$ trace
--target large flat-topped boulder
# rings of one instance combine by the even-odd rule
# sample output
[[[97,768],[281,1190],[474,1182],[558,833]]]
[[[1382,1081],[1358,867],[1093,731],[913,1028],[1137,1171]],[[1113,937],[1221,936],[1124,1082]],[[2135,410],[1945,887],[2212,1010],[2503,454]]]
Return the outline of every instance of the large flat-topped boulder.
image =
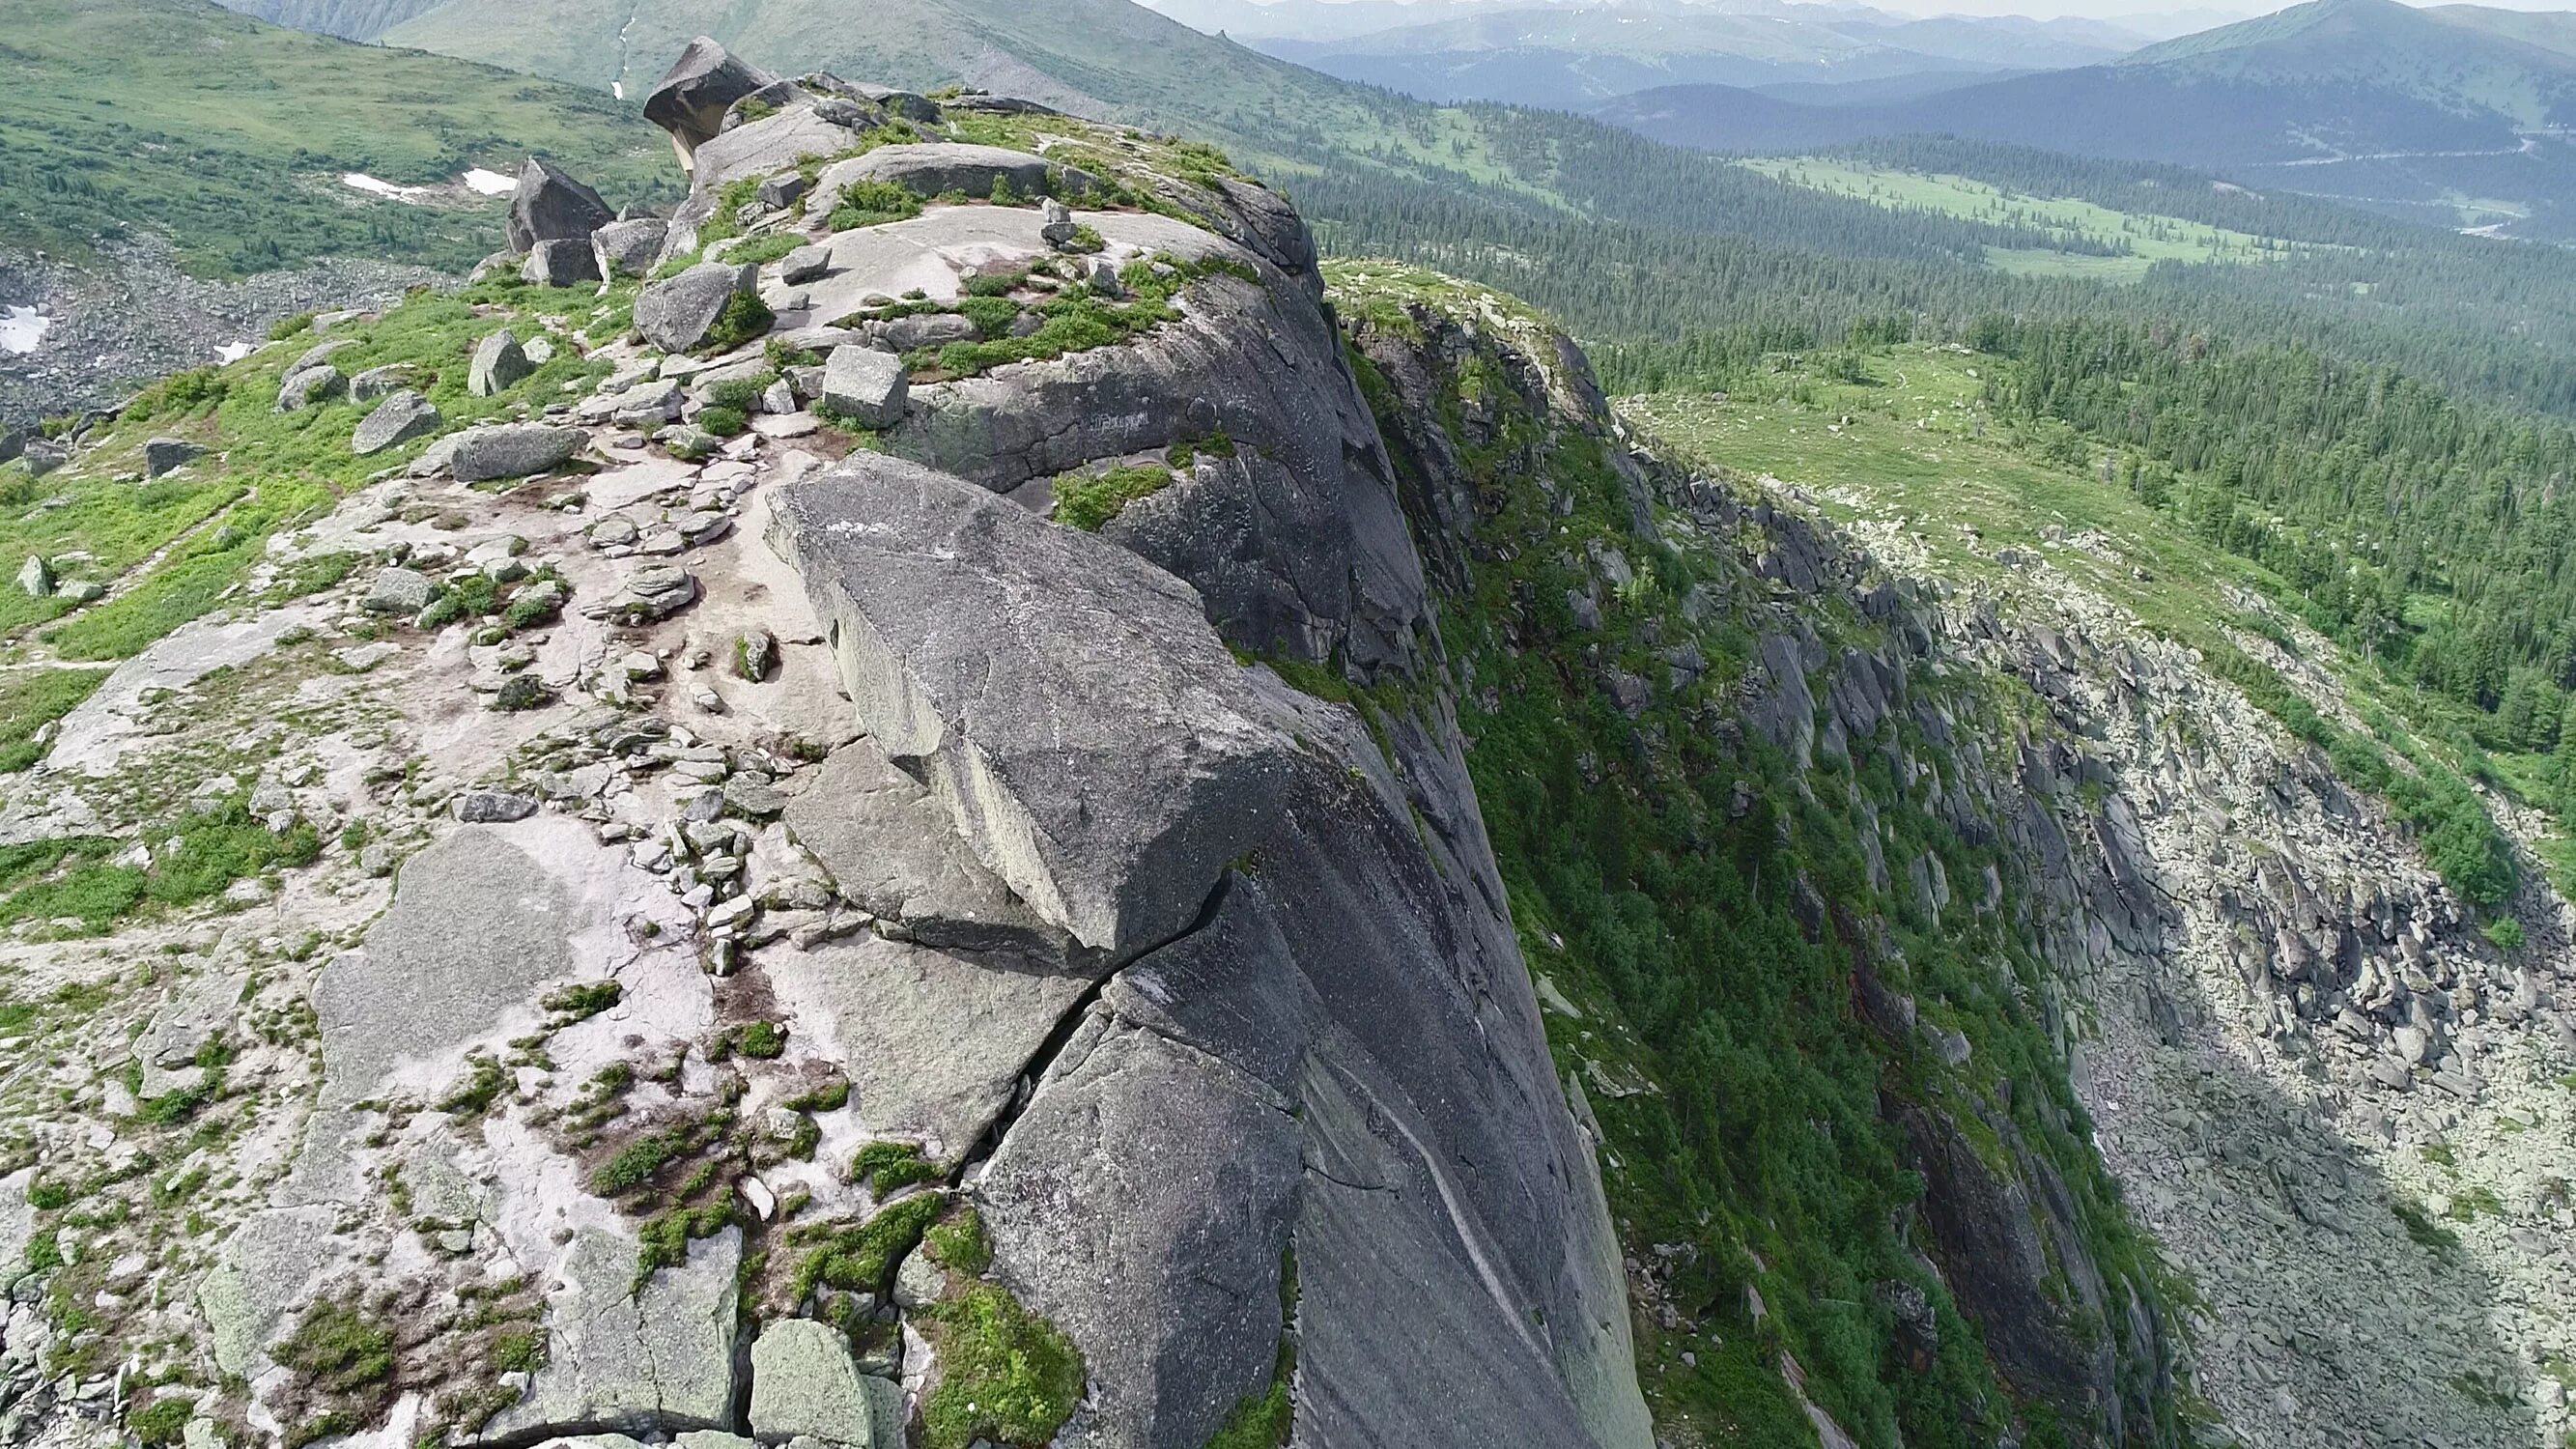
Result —
[[[891,183],[926,197],[958,192],[977,198],[989,196],[996,182],[1004,181],[1024,200],[1043,194],[1086,191],[1097,183],[1089,174],[1031,153],[978,144],[936,142],[884,146],[825,168],[806,207],[809,218],[826,219],[848,187],[865,182]]]
[[[969,481],[870,453],[786,489],[775,506],[769,542],[798,569],[829,631],[860,721],[891,759],[917,760],[974,853],[1039,915],[1093,949],[1123,957],[1176,934],[1196,918],[1226,866],[1267,830],[1296,750],[1207,622],[1195,591],[1127,550],[1041,519]]]
[[[799,107],[735,127],[699,145],[692,187],[703,192],[746,177],[766,174],[792,166],[809,157],[826,156],[858,145],[858,134],[850,128],[826,119],[811,108]]]
[[[1009,268],[1055,254],[1040,232],[1045,218],[1035,209],[985,206],[933,206],[920,217],[837,233],[829,238],[825,276],[807,285],[808,317],[829,324],[858,309],[868,296],[899,297],[917,289],[931,300],[952,301],[962,295],[962,274],[970,269]],[[1166,254],[1186,263],[1227,256],[1249,263],[1253,256],[1213,233],[1160,214],[1106,211],[1075,211],[1074,220],[1099,232],[1113,261],[1142,254]]]

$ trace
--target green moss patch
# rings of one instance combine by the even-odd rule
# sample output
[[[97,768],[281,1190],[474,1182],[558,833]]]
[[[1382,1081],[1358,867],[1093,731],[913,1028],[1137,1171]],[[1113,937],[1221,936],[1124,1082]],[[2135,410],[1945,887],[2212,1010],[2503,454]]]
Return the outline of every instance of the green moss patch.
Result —
[[[1071,1416],[1085,1389],[1083,1358],[1066,1335],[997,1286],[978,1282],[924,1314],[942,1368],[940,1386],[924,1401],[921,1409],[926,1449],[968,1449],[978,1438],[1027,1449],[1048,1444]]]

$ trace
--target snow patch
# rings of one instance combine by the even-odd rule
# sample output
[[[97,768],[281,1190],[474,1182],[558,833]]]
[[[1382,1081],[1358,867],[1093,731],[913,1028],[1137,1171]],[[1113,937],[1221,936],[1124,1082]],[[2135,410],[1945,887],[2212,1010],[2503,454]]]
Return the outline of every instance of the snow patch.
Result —
[[[516,191],[516,178],[480,168],[474,168],[463,173],[461,180],[467,188],[481,195],[507,195]]]
[[[54,319],[30,307],[9,306],[0,309],[0,353],[23,354],[35,351]]]
[[[622,100],[624,92],[622,80],[612,81],[612,92],[615,99]]]
[[[405,202],[416,202],[435,193],[433,188],[400,186],[359,172],[348,172],[341,176],[342,183],[350,188],[375,196]]]
[[[246,341],[219,345],[215,350],[220,361],[227,364],[241,360],[255,350],[255,344]]]

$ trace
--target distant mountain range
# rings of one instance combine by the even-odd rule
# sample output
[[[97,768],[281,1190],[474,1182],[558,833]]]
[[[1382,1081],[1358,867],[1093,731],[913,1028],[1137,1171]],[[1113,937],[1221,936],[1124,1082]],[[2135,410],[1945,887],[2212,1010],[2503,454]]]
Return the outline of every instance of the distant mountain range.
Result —
[[[1662,85],[1774,85],[1778,83],[1846,83],[1936,72],[2005,72],[2106,62],[2147,42],[2085,21],[1883,21],[1871,12],[1850,19],[1818,5],[1777,5],[1760,13],[1624,8],[1531,8],[1492,10],[1337,40],[1251,39],[1261,52],[1428,101],[1502,101],[1520,106],[1579,108]]]
[[[1993,80],[1880,103],[1829,105],[1741,88],[1690,84],[1638,92],[1595,108],[1601,117],[1658,139],[1719,150],[1785,153],[1907,133],[1938,133],[2217,170],[2243,181],[2360,202],[2423,220],[2463,225],[2495,222],[2527,235],[2576,235],[2576,152],[2560,134],[2576,117],[2576,18],[2454,5],[2423,11],[2390,0],[2313,0],[2272,15],[2147,47],[2114,63]]]
[[[1247,44],[1325,72],[1437,102],[1471,100],[1577,108],[1641,90],[1676,84],[1757,85],[1870,81],[1929,73],[1998,72],[2081,66],[2107,61],[2147,43],[2144,38],[2092,22],[1949,17],[1914,21],[1812,5],[1769,5],[1757,10],[1536,7],[1490,10],[1365,34],[1322,40],[1255,38]]]
[[[278,22],[425,49],[635,96],[702,29],[783,71],[820,67],[923,88],[959,81],[1022,94],[1074,112],[1209,135],[1289,176],[1344,160],[1498,179],[1508,166],[1396,96],[1488,100],[1581,111],[1657,141],[1725,151],[1796,153],[1880,136],[1933,133],[2199,168],[2251,185],[2341,198],[2428,223],[2576,239],[2576,151],[2560,133],[2576,116],[2576,18],[2460,5],[2418,10],[2391,0],[2325,0],[2162,42],[2096,21],[1958,17],[1912,20],[1872,8],[1766,0],[1621,5],[1362,0],[1160,0],[1169,16],[1123,0],[870,0],[765,0],[713,9],[687,0],[232,0]],[[1276,27],[1251,43],[1194,28]]]

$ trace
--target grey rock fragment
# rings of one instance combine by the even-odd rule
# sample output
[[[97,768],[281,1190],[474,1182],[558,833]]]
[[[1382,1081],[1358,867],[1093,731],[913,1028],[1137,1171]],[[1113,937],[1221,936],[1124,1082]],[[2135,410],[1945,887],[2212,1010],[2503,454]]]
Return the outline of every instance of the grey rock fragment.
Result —
[[[1069,208],[1051,196],[1041,202],[1043,220],[1040,231],[1041,238],[1052,247],[1063,248],[1074,241],[1078,232],[1078,227]]]
[[[493,396],[521,380],[534,370],[513,331],[505,326],[480,340],[470,358],[467,382],[468,393],[480,397]]]
[[[894,354],[856,345],[845,345],[834,349],[826,360],[821,401],[831,413],[871,428],[888,428],[901,421],[908,398],[908,379],[902,359]]]
[[[364,456],[435,433],[444,422],[436,408],[418,391],[406,388],[389,395],[359,423],[353,434],[351,447],[355,455]]]
[[[814,245],[799,248],[789,253],[781,262],[781,280],[790,285],[801,285],[820,279],[828,273],[831,254],[829,247]]]
[[[941,312],[910,315],[865,323],[865,331],[893,352],[903,353],[953,342],[975,340],[979,335],[976,325],[961,314]]]
[[[563,287],[601,279],[600,269],[589,238],[560,238],[540,241],[531,248],[521,271],[521,278],[534,286]]]
[[[603,279],[647,276],[653,269],[668,237],[669,223],[659,218],[644,217],[615,221],[599,228],[590,238],[595,272]]]
[[[486,1427],[486,1436],[533,1442],[551,1430],[606,1429],[639,1434],[730,1428],[738,1381],[738,1272],[742,1246],[740,1229],[730,1228],[689,1246],[686,1262],[637,1278],[637,1244],[597,1229],[579,1229],[551,1277],[558,1287],[548,1295],[546,1326],[554,1345],[548,1363],[536,1371],[527,1400],[500,1413]]]
[[[456,819],[469,824],[507,823],[525,819],[537,812],[540,802],[529,796],[504,791],[476,790],[459,797],[454,808]]]
[[[458,480],[467,482],[501,480],[532,475],[561,465],[578,452],[588,435],[578,428],[541,424],[501,424],[472,428],[454,436],[446,464]]]
[[[898,1446],[901,1440],[879,1438],[880,1427],[901,1424],[903,1391],[891,1381],[859,1374],[841,1329],[812,1319],[784,1318],[767,1323],[751,1349],[752,1389],[749,1416],[755,1440],[775,1446],[803,1436],[851,1449]]]
[[[412,617],[424,610],[438,593],[438,586],[425,575],[407,568],[388,567],[379,571],[362,603],[362,609],[371,613]]]
[[[357,374],[350,381],[350,396],[356,401],[368,401],[405,388],[416,387],[421,380],[419,370],[408,363],[395,363],[368,369]]]
[[[759,205],[771,211],[782,210],[791,205],[809,189],[809,184],[801,173],[790,171],[766,178],[756,187],[755,196]]]
[[[24,442],[20,457],[32,477],[41,477],[68,464],[72,451],[65,445],[54,440],[42,438],[29,438]]]
[[[56,580],[50,561],[39,555],[29,555],[17,576],[17,583],[21,590],[32,598],[50,597],[56,589]]]
[[[156,479],[204,454],[204,448],[181,439],[158,437],[147,441],[144,448],[145,476],[149,479]]]
[[[668,353],[688,352],[703,343],[735,295],[750,293],[756,284],[757,267],[703,262],[661,282],[648,284],[635,300],[634,325],[648,342]]]
[[[282,383],[276,406],[279,412],[295,411],[342,394],[347,390],[347,380],[336,366],[324,363],[289,374]]]

